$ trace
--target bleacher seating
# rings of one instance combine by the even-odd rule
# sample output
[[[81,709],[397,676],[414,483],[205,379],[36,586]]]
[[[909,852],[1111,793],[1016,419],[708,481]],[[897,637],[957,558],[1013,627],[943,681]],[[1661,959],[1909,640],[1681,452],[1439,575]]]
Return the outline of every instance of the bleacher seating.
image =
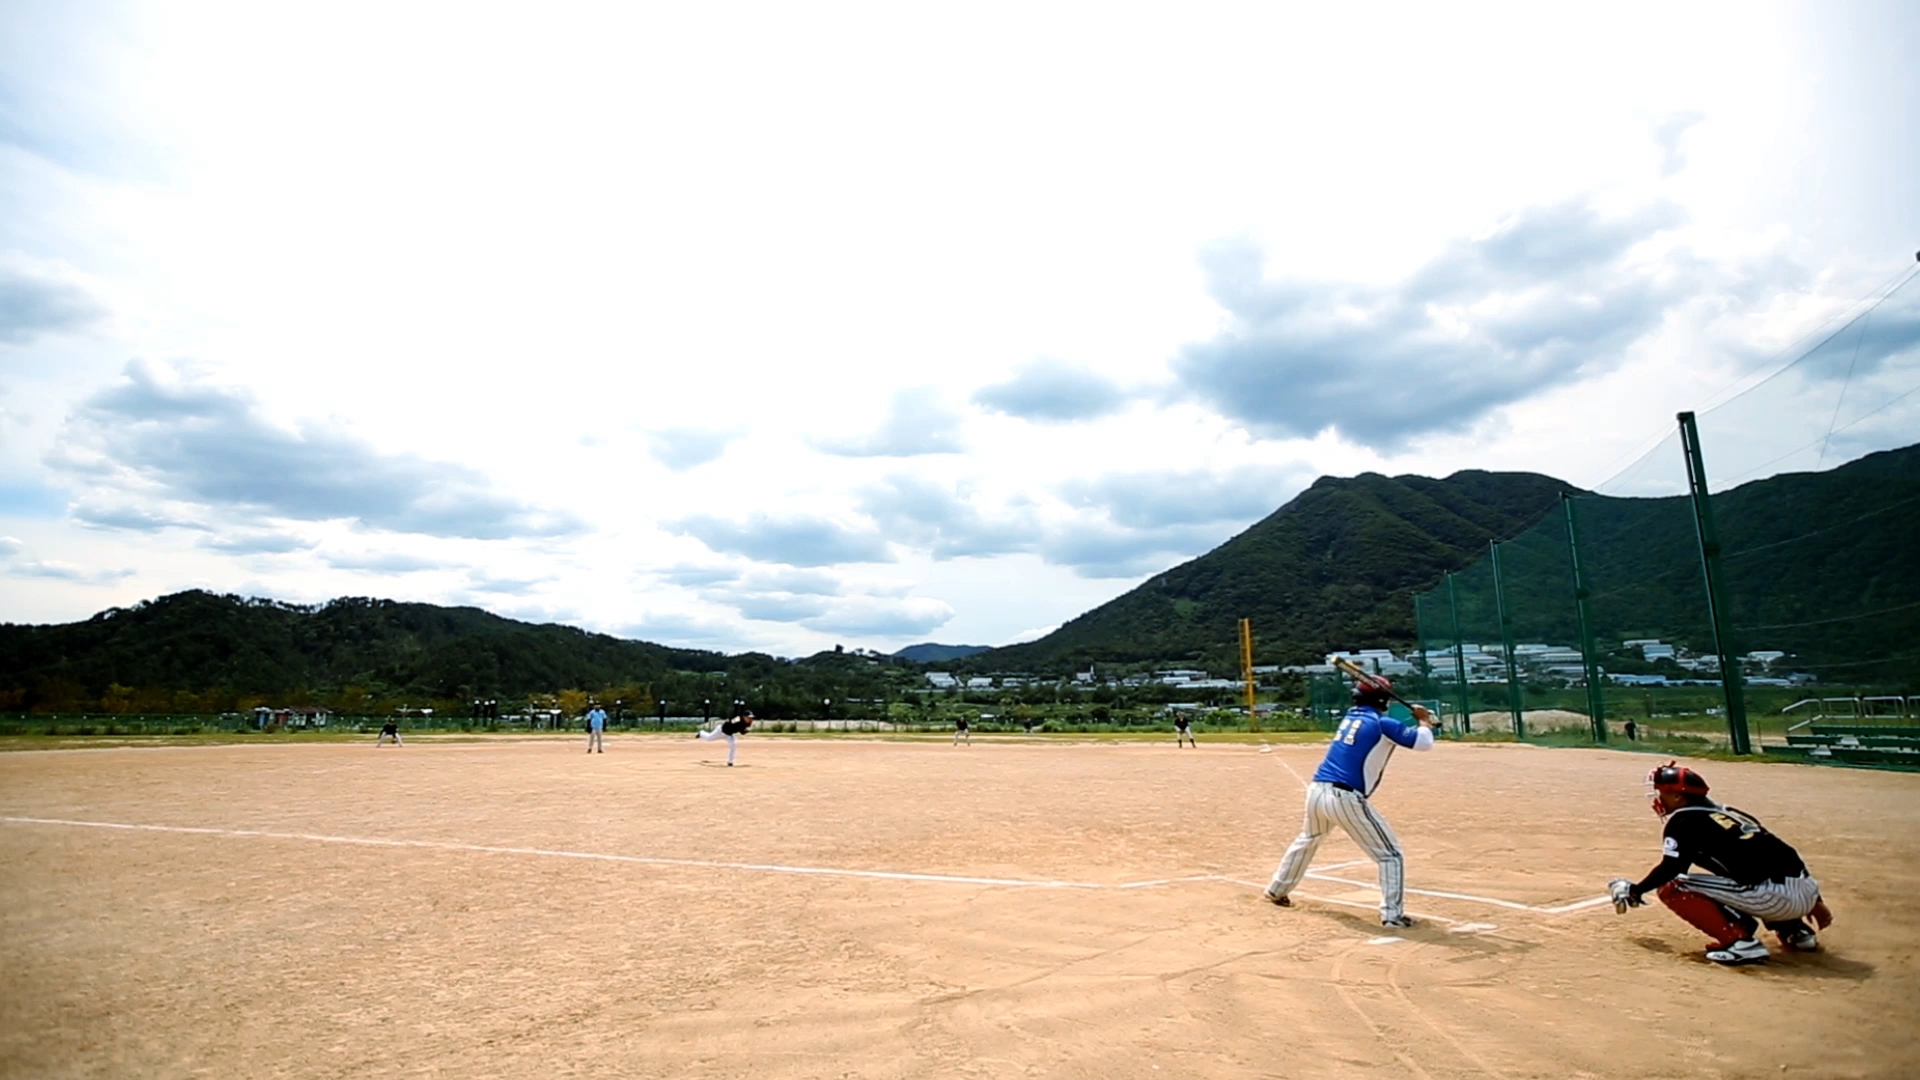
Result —
[[[1786,745],[1763,745],[1764,753],[1817,763],[1920,771],[1920,727],[1850,722],[1816,722],[1805,731],[1788,733]]]

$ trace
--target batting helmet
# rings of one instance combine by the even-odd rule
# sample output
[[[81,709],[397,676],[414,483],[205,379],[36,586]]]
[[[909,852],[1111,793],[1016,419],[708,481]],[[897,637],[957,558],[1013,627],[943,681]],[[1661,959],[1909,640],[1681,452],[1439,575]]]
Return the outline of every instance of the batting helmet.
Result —
[[[1357,681],[1352,688],[1351,695],[1354,704],[1384,709],[1391,699],[1391,683],[1383,676],[1373,676],[1370,680]]]

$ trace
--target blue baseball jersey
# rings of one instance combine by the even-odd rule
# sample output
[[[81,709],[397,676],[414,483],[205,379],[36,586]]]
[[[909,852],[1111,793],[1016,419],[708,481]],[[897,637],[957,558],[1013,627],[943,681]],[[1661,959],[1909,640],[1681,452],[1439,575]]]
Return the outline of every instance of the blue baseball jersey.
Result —
[[[1419,730],[1382,715],[1378,710],[1367,706],[1355,706],[1346,713],[1336,731],[1323,761],[1312,777],[1314,781],[1340,784],[1364,795],[1370,794],[1378,784],[1395,745],[1412,748],[1416,745]]]
[[[587,718],[589,726],[591,730],[602,730],[607,717],[603,710],[596,707],[588,713]]]

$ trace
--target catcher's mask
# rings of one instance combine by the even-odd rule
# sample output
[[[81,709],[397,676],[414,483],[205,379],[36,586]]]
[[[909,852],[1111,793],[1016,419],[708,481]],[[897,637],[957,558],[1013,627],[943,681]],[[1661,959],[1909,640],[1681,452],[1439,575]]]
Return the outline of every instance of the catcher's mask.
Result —
[[[1676,792],[1689,795],[1707,795],[1710,789],[1703,777],[1693,770],[1679,766],[1672,760],[1651,770],[1647,778],[1651,804],[1655,814],[1663,818],[1668,812],[1659,795],[1666,792]]]
[[[1383,676],[1373,676],[1368,680],[1356,681],[1351,692],[1351,699],[1355,705],[1362,705],[1384,710],[1390,701],[1391,693],[1391,683]]]

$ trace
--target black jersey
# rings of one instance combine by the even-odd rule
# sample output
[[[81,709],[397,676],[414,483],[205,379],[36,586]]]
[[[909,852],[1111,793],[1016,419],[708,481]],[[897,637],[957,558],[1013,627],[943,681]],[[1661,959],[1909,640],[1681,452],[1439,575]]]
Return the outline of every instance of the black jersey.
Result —
[[[393,722],[388,722],[382,726],[381,735],[397,734],[397,724]]]
[[[1807,873],[1799,854],[1749,815],[1730,807],[1711,804],[1679,808],[1668,814],[1664,831],[1662,864],[1640,885],[1640,892],[1656,888],[1693,866],[1742,884],[1787,880]]]
[[[956,721],[956,729],[962,731],[968,730],[969,726],[969,721],[965,718],[958,718]]]
[[[1190,725],[1190,721],[1188,717],[1184,716],[1178,716],[1175,720],[1175,724],[1178,729],[1184,731],[1188,729]]]
[[[751,721],[741,720],[729,720],[722,723],[721,730],[724,735],[736,735],[745,732],[750,726]]]

